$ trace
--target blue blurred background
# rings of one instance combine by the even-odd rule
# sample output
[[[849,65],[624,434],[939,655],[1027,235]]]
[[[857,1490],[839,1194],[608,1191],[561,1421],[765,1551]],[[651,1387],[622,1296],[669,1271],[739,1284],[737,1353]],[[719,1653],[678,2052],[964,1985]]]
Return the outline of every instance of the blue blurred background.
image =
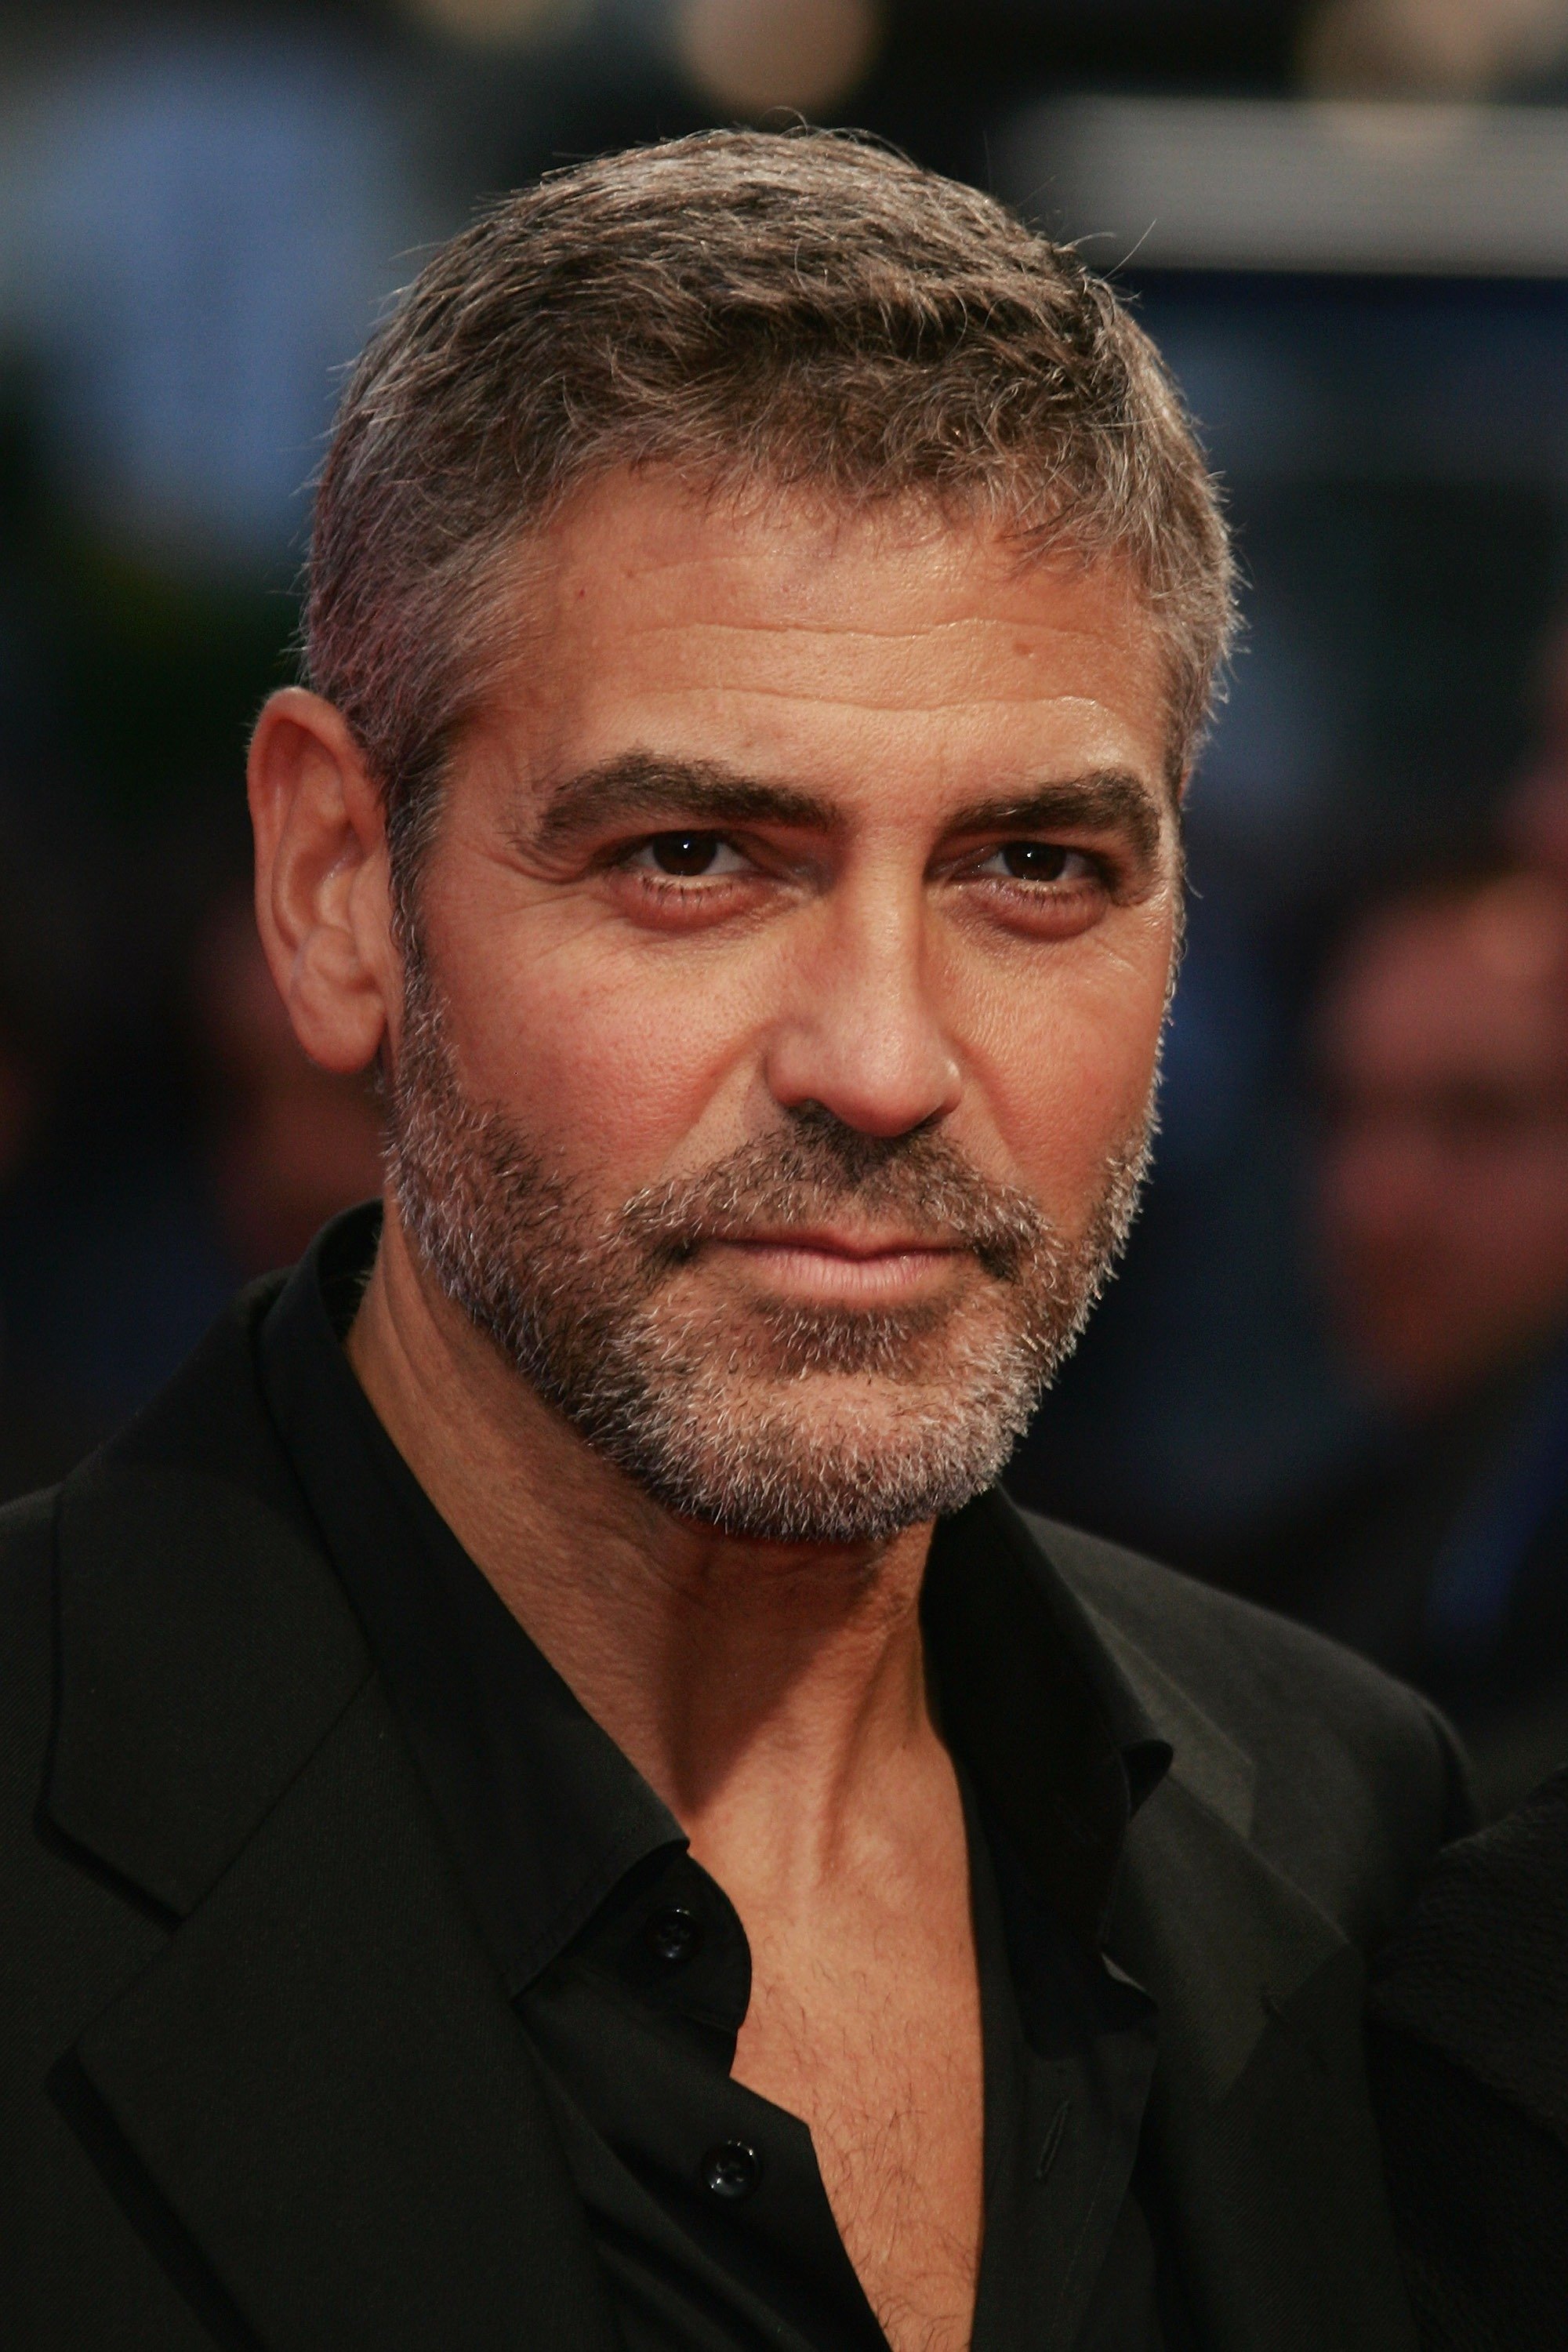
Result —
[[[932,166],[993,188],[1114,271],[1175,369],[1226,487],[1245,565],[1247,635],[1192,798],[1192,934],[1169,1045],[1158,1172],[1121,1278],[1014,1467],[1022,1496],[1312,1617],[1429,1685],[1471,1726],[1500,1791],[1568,1751],[1568,684],[1558,608],[1568,589],[1568,0],[461,0],[0,11],[0,1492],[50,1477],[150,1393],[240,1280],[296,1254],[321,1219],[377,1181],[371,1101],[303,1063],[271,997],[248,925],[241,769],[247,720],[289,665],[309,491],[338,379],[384,299],[483,195],[608,145],[789,110],[879,131]]]

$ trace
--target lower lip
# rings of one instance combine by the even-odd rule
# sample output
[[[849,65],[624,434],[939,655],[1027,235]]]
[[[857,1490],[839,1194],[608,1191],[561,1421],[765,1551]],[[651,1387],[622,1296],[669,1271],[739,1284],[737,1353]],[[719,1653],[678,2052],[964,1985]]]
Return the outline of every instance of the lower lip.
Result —
[[[916,1298],[942,1286],[971,1255],[956,1249],[910,1249],[859,1256],[816,1247],[773,1243],[710,1243],[710,1249],[738,1258],[763,1286],[775,1294],[841,1303],[872,1305]]]

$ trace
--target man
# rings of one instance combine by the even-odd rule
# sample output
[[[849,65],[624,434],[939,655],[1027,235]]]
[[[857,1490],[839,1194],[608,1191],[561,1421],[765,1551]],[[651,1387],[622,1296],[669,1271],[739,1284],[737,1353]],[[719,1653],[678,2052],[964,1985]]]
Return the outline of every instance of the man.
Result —
[[[1488,1811],[1505,1811],[1568,1753],[1568,894],[1546,874],[1483,871],[1408,892],[1366,911],[1338,958],[1316,1023],[1322,1112],[1316,1183],[1318,1238],[1329,1291],[1350,1362],[1387,1414],[1376,1439],[1333,1488],[1237,1549],[1249,1587],[1425,1690],[1460,1725]]]
[[[30,2345],[701,2348],[1401,2346],[1411,2338],[1360,2070],[1361,1967],[1451,1823],[1450,1756],[1424,1706],[1300,1633],[1012,1509],[992,1482],[1113,1258],[1133,1208],[1179,917],[1177,801],[1229,614],[1229,566],[1210,487],[1154,355],[1102,285],[986,200],[853,141],[727,134],[585,165],[504,205],[432,262],[351,383],[320,490],[307,629],[311,684],[268,705],[250,766],[262,936],[301,1042],[328,1068],[384,1067],[390,1145],[384,1210],[331,1226],[288,1284],[263,1284],[138,1428],[9,1529],[6,2298]]]

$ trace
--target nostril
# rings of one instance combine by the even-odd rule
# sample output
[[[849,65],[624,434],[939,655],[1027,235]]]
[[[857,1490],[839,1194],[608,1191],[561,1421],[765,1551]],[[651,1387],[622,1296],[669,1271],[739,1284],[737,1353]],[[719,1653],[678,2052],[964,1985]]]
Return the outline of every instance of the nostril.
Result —
[[[941,1039],[931,1038],[915,1047],[910,1042],[844,1024],[825,1034],[798,1034],[780,1040],[770,1056],[765,1076],[773,1099],[793,1116],[821,1116],[864,1137],[892,1140],[936,1124],[956,1107],[963,1087],[957,1060]]]

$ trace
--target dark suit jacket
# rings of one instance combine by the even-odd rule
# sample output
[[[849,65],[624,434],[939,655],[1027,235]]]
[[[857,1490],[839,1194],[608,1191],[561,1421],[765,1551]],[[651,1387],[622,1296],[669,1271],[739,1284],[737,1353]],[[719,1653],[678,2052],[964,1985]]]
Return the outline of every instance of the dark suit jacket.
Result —
[[[1568,1755],[1568,1580],[1562,1570],[1568,1541],[1568,1339],[1561,1334],[1526,1362],[1510,1367],[1426,1421],[1384,1435],[1327,1491],[1301,1496],[1198,1563],[1214,1582],[1283,1612],[1355,1650],[1429,1696],[1461,1732],[1482,1818],[1505,1814]],[[1471,1555],[1472,1572],[1506,1576],[1495,1622],[1443,1638],[1432,1622],[1435,1585],[1453,1569],[1448,1548],[1458,1540]]]
[[[242,1302],[143,1421],[48,1496],[0,1514],[0,2336],[28,2352],[182,2352],[214,2344],[300,2352],[612,2352],[616,2323],[525,2042],[458,1893],[419,1780],[259,1399],[250,1341],[266,1286]],[[1000,1496],[981,1507],[1078,1643],[1121,1670],[1176,1752],[1173,1770],[1132,1822],[1110,1949],[1159,2001],[1161,2053],[1150,2116],[1179,2260],[1205,2352],[1404,2352],[1414,2346],[1362,2070],[1363,1955],[1392,1927],[1455,1820],[1452,1756],[1424,1704],[1313,1636],[1076,1533],[1022,1522]]]
[[[1371,2073],[1402,2248],[1427,2352],[1558,2352],[1568,2340],[1568,1771],[1560,1772],[1506,1820],[1455,1846],[1437,1864],[1407,1927],[1381,1959],[1372,1999]]]

